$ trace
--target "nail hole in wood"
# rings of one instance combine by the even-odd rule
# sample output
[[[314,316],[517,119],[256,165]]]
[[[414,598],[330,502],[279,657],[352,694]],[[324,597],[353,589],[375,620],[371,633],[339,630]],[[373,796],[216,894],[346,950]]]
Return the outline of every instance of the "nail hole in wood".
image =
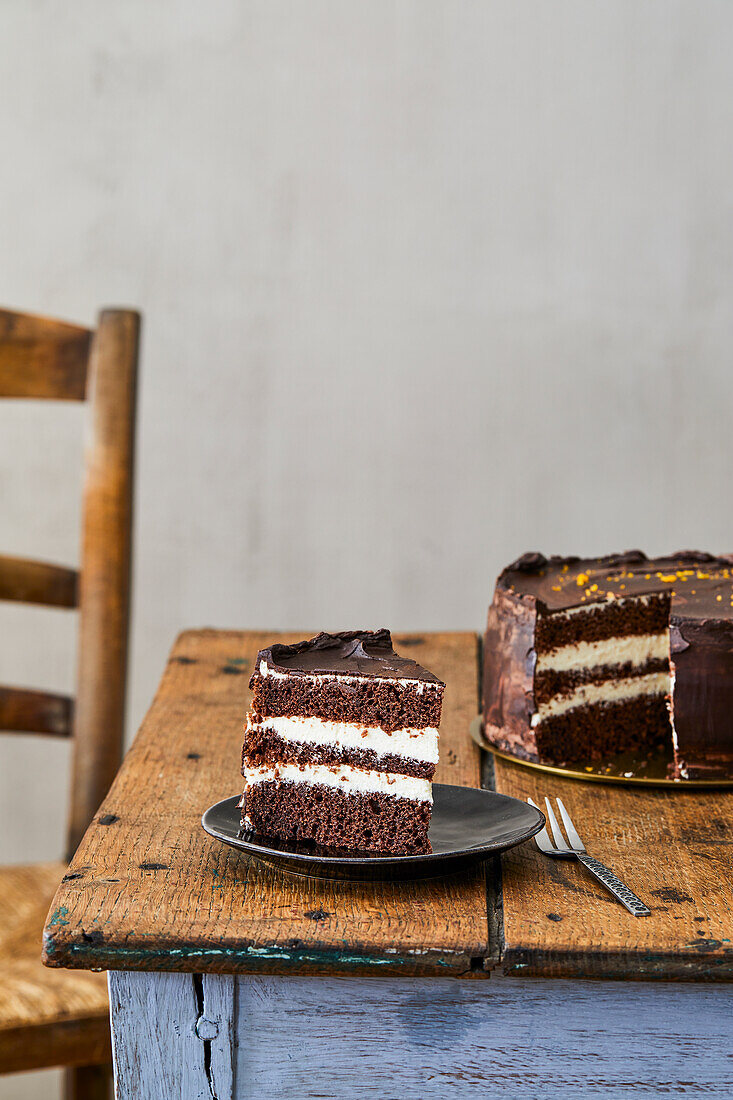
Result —
[[[315,921],[315,922],[324,921],[331,916],[331,913],[320,908],[307,911],[304,914],[305,918]]]

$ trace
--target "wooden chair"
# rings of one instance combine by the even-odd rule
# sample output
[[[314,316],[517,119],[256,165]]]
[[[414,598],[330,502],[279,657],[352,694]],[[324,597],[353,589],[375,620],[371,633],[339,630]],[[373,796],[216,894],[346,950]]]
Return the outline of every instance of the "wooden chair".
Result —
[[[104,310],[94,331],[49,319],[0,310],[0,397],[88,401],[90,407],[86,441],[81,571],[57,565],[0,556],[0,599],[80,610],[77,692],[75,700],[62,695],[0,686],[0,730],[73,739],[71,799],[66,846],[67,858],[73,853],[116,773],[122,753],[128,634],[136,381],[140,317],[130,310]],[[56,888],[67,868],[63,862],[0,868],[0,1073],[56,1066],[67,1066],[65,1095],[71,1100],[98,1100],[109,1095],[111,1054],[105,974],[45,969],[40,960],[42,926]]]

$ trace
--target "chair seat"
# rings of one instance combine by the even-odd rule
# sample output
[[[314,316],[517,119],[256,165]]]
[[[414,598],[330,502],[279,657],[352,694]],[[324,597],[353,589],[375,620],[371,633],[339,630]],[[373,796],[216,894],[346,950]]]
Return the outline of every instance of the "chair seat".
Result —
[[[54,1066],[94,1065],[109,1062],[111,1057],[106,974],[83,971],[52,970],[43,966],[40,958],[43,926],[56,889],[66,870],[64,862],[0,867],[0,1072],[5,1073]]]

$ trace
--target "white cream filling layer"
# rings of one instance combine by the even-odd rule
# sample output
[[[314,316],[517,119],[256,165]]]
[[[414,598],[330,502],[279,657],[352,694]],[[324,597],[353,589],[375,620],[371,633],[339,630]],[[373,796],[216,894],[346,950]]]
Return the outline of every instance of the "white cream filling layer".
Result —
[[[346,765],[335,767],[316,765],[280,764],[276,766],[268,765],[244,769],[245,789],[250,786],[274,780],[312,785],[322,785],[348,793],[372,794],[377,793],[414,800],[432,802],[432,786],[430,781],[424,779],[356,768]]]
[[[646,695],[667,694],[670,689],[670,673],[666,671],[643,676],[631,677],[603,683],[581,685],[568,695],[559,695],[540,705],[531,720],[532,727],[536,727],[544,720],[567,712],[575,708],[596,703],[603,703],[623,701]]]
[[[325,681],[336,680],[356,681],[362,683],[384,683],[392,685],[406,682],[415,686],[417,695],[427,690],[442,690],[444,686],[443,682],[421,680],[417,678],[403,677],[396,678],[372,676],[366,677],[335,673],[327,673],[323,674],[298,672],[298,677],[306,678],[315,683],[321,683]],[[292,678],[292,673],[269,668],[266,661],[262,660],[259,664],[259,673],[262,678],[283,679]]]
[[[248,728],[269,728],[285,741],[346,749],[371,749],[380,756],[391,754],[402,758],[437,764],[439,752],[438,745],[438,729],[430,727],[423,729],[405,728],[388,733],[378,727],[364,727],[354,723],[326,721],[317,718],[297,717],[264,717],[255,724],[248,718]]]
[[[537,673],[547,670],[560,671],[570,671],[601,666],[614,666],[629,663],[635,666],[640,666],[652,660],[664,659],[669,656],[669,640],[668,631],[644,635],[634,635],[589,642],[581,642],[556,648],[551,651],[537,656],[536,667]]]

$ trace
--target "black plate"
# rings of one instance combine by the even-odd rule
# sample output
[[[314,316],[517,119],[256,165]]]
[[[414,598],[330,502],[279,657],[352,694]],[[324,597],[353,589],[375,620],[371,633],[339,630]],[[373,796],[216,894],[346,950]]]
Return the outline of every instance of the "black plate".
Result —
[[[488,791],[443,784],[433,784],[434,805],[429,835],[433,850],[431,854],[402,856],[374,853],[328,854],[326,849],[316,850],[313,845],[262,838],[241,830],[237,795],[211,806],[202,817],[203,829],[213,837],[258,858],[265,863],[290,873],[306,877],[380,881],[437,877],[456,872],[526,841],[540,831],[544,823],[544,815],[532,806],[511,797]]]

